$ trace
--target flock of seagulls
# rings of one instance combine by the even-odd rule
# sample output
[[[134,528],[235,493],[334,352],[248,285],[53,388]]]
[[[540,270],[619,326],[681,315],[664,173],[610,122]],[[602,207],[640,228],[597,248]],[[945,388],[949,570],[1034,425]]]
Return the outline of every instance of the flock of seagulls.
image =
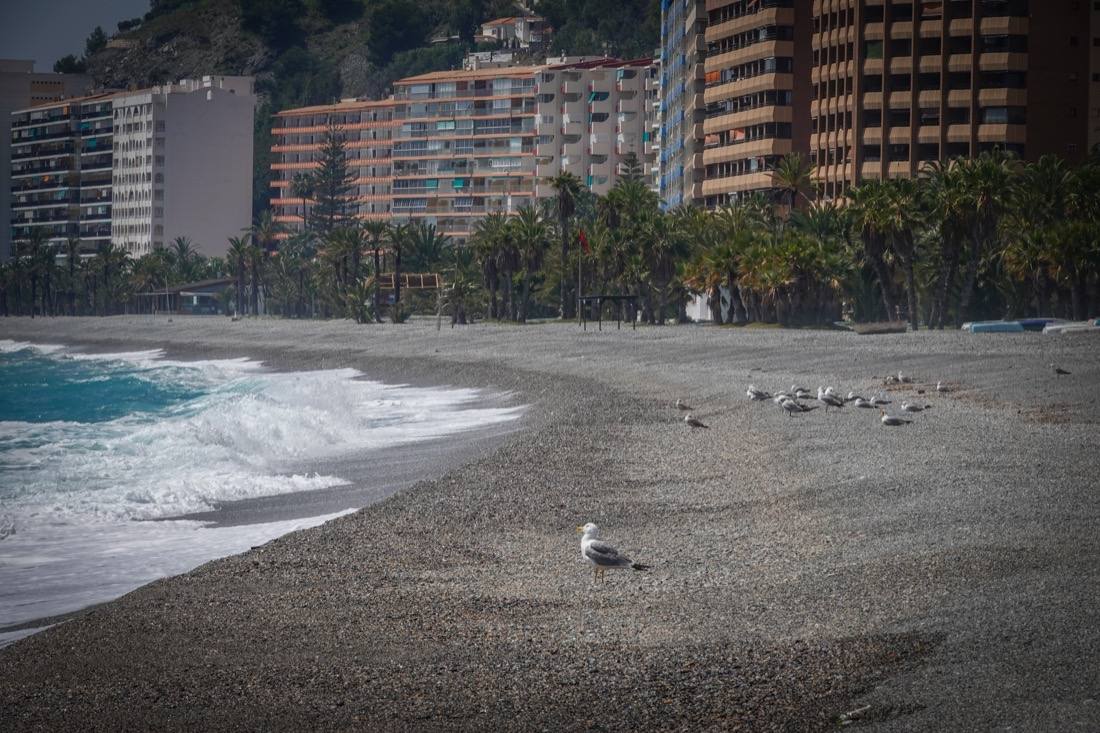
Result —
[[[882,424],[886,426],[898,426],[910,424],[911,420],[888,413],[886,407],[894,402],[882,395],[873,395],[869,399],[850,390],[845,396],[831,387],[819,386],[815,395],[805,388],[793,385],[788,389],[773,393],[759,389],[753,385],[749,385],[745,394],[751,401],[762,401],[771,400],[790,417],[823,407],[826,414],[830,409],[839,410],[850,405],[857,408],[879,410]],[[931,405],[905,401],[900,406],[901,411],[907,413],[918,413],[931,408]],[[884,381],[885,385],[908,384],[913,382],[912,378],[900,372],[896,375],[889,375]],[[936,390],[942,394],[949,389],[940,382],[937,382]],[[802,401],[813,400],[820,404],[807,404]]]

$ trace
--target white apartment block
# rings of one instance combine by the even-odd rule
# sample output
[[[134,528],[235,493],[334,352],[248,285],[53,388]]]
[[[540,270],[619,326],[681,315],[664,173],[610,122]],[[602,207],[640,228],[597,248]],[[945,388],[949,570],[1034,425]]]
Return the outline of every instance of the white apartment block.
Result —
[[[228,250],[228,238],[251,226],[254,109],[256,102],[252,77],[206,76],[117,95],[113,98],[113,153],[111,241],[137,257],[166,245],[179,236],[191,238],[197,249],[207,256],[221,256]]]
[[[643,176],[649,175],[655,162],[653,90],[656,84],[656,67],[651,59],[628,61],[605,58],[587,59],[579,58],[548,59],[548,66],[538,74],[536,90],[538,129],[536,157],[536,197],[554,196],[554,191],[546,181],[564,171],[572,173],[596,194],[605,195],[624,171],[623,160],[629,153],[635,154]]]

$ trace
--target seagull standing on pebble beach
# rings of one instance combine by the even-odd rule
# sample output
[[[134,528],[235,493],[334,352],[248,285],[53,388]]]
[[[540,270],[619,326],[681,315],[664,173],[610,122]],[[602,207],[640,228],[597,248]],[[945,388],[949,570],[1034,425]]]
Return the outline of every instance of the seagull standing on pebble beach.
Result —
[[[603,577],[603,573],[609,569],[632,569],[638,571],[649,570],[650,566],[634,562],[629,558],[623,555],[613,546],[598,539],[599,528],[592,522],[577,527],[577,531],[582,533],[581,546],[581,556],[594,567],[594,583]]]
[[[677,399],[674,406],[678,409],[688,411],[694,409],[688,405],[681,399]]]
[[[684,423],[694,429],[698,428],[709,429],[709,426],[703,423],[689,414],[684,417]]]

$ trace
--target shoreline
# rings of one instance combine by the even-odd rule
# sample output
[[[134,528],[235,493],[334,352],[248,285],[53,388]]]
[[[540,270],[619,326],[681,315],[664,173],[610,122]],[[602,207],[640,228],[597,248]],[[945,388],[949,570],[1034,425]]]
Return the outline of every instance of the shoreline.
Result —
[[[1100,513],[1086,455],[1096,425],[1097,347],[1083,340],[1017,337],[992,340],[954,333],[866,337],[840,333],[658,328],[584,334],[560,323],[514,328],[486,324],[437,333],[423,324],[384,327],[257,320],[235,324],[181,318],[170,324],[120,318],[0,321],[0,336],[80,330],[87,344],[180,348],[195,358],[235,354],[298,363],[354,366],[375,379],[477,387],[516,394],[530,408],[522,429],[476,458],[360,511],[148,586],[81,617],[0,650],[0,716],[18,729],[61,724],[86,713],[105,725],[472,729],[721,727],[830,729],[842,713],[870,704],[866,719],[882,730],[1018,726],[1052,731],[1100,719],[1087,684],[1100,643],[1092,595],[1100,554],[1094,529]],[[899,367],[926,385],[943,378],[956,388],[903,431],[889,431],[855,409],[788,420],[771,406],[744,400],[746,383],[773,390],[795,381],[865,390]],[[597,589],[578,557],[572,527],[589,520],[600,523],[608,540],[655,570],[616,576]],[[668,404],[686,398],[712,430],[688,432]],[[1053,382],[1046,366],[1053,359],[1072,367],[1076,379]],[[47,678],[77,692],[60,710]],[[91,679],[80,665],[91,654],[105,660]],[[189,698],[205,700],[203,711],[183,712]],[[1058,423],[1033,411],[1057,407]]]

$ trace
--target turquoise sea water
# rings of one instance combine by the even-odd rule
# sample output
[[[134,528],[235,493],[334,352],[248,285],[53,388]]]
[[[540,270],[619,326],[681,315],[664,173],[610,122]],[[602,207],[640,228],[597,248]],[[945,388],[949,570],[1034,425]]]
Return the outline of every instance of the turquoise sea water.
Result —
[[[59,346],[43,346],[0,340],[0,643],[4,643],[4,627],[69,611],[111,598],[158,577],[183,572],[207,560],[238,552],[294,529],[324,521],[327,517],[217,529],[195,521],[143,522],[216,509],[221,502],[328,488],[346,483],[346,478],[303,469],[376,449],[438,437],[518,417],[518,408],[480,408],[477,390],[412,388],[369,381],[353,369],[277,373],[246,359],[187,362],[171,361],[158,351],[92,355]]]

